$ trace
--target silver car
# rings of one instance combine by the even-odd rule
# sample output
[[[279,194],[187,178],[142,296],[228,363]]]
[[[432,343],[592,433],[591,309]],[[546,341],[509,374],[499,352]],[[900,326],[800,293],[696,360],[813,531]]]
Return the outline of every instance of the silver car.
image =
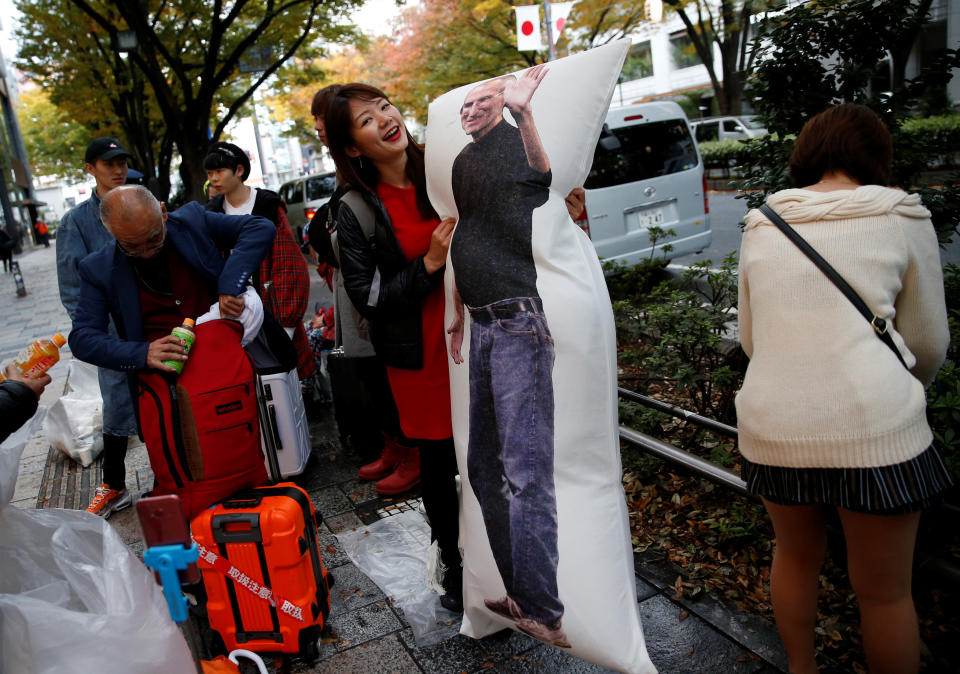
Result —
[[[691,122],[697,141],[702,142],[722,140],[736,140],[763,136],[769,133],[760,119],[754,115],[740,115],[734,116],[708,117]]]
[[[654,102],[609,109],[596,150],[591,170],[585,182],[586,209],[577,222],[591,239],[601,259],[630,266],[655,254],[670,259],[697,252],[711,244],[711,233],[704,167],[685,115],[678,104],[671,102]],[[675,235],[662,238],[653,247],[649,230],[654,227],[672,230]],[[663,244],[671,244],[672,250],[663,251]]]
[[[280,196],[286,201],[288,208],[288,219],[292,230],[298,242],[302,241],[303,230],[312,219],[317,209],[329,200],[336,187],[336,175],[333,171],[328,173],[306,175],[284,183],[279,190]]]

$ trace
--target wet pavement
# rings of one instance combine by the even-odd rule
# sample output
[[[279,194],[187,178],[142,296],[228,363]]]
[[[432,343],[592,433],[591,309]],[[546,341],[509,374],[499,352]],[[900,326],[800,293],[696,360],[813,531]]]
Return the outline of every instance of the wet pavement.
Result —
[[[372,482],[358,482],[355,474],[360,461],[341,448],[330,407],[318,407],[311,415],[313,454],[304,474],[295,479],[310,495],[324,522],[319,535],[325,563],[335,579],[330,617],[319,661],[312,666],[278,658],[268,663],[270,672],[433,673],[500,671],[519,672],[603,672],[607,671],[510,629],[477,641],[457,634],[457,623],[449,625],[450,638],[435,646],[418,648],[402,610],[351,562],[340,545],[336,535],[357,529],[399,510],[416,507],[417,490],[396,499],[378,499]],[[709,594],[696,600],[675,599],[671,587],[680,571],[655,552],[635,556],[637,599],[650,658],[661,672],[773,673],[786,671],[786,659],[772,622],[738,611],[718,597]],[[0,361],[5,363],[31,340],[69,330],[69,320],[58,299],[54,248],[38,248],[18,256],[29,295],[18,299],[11,276],[0,274],[0,312],[6,318],[0,331]],[[99,460],[85,470],[50,447],[41,432],[25,449],[13,504],[19,508],[85,507],[93,487],[99,483]],[[144,447],[132,446],[127,456],[128,488],[140,494],[153,483]],[[133,551],[142,554],[143,544],[133,508],[114,514],[109,521]],[[54,380],[41,401],[49,405],[63,392],[70,355],[68,348],[51,372]],[[311,301],[325,298],[317,277]]]

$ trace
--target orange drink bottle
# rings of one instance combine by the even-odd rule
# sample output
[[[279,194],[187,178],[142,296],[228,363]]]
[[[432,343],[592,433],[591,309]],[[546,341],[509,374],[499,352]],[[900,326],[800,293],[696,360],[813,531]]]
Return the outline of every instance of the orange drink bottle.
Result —
[[[66,342],[65,336],[57,332],[50,340],[44,339],[38,339],[29,345],[13,360],[13,364],[19,369],[25,378],[36,378],[42,375],[51,367],[58,362],[60,357],[59,350]],[[4,378],[0,373],[0,381]]]

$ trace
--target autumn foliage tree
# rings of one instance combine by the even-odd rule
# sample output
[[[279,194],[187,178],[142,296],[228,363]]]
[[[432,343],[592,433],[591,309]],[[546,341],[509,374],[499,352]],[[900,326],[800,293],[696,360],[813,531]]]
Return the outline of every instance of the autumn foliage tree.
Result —
[[[83,176],[83,152],[91,137],[107,135],[121,138],[134,156],[136,166],[169,188],[169,169],[172,146],[156,107],[145,94],[142,81],[135,83],[129,66],[118,51],[113,50],[107,36],[97,31],[93,22],[66,0],[34,0],[17,4],[23,15],[17,33],[21,48],[16,66],[42,88],[24,93],[22,110],[25,114],[23,130],[29,155],[37,173]],[[68,142],[56,143],[58,133]]]
[[[84,178],[83,154],[92,134],[92,129],[71,116],[51,101],[46,91],[35,86],[21,90],[18,99],[17,114],[34,176],[48,176],[76,180]],[[119,127],[104,127],[97,130],[104,135],[119,135]]]
[[[426,122],[427,106],[432,99],[456,87],[542,63],[547,59],[547,50],[518,52],[516,45],[516,26],[512,3],[504,0],[423,0],[400,14],[391,37],[373,39],[354,47],[347,47],[338,55],[298,66],[301,74],[312,67],[314,75],[312,82],[289,88],[270,100],[277,118],[294,122],[294,133],[302,137],[309,134],[309,101],[316,90],[329,83],[362,80],[383,88],[404,113],[422,124]],[[643,1],[639,0],[612,3],[607,0],[580,0],[574,7],[558,43],[558,53],[563,56],[628,35],[643,19]]]
[[[211,142],[219,139],[228,124],[241,113],[255,91],[295,54],[321,54],[324,44],[347,40],[354,34],[345,16],[362,0],[237,0],[231,3],[202,0],[18,0],[18,7],[24,16],[19,33],[22,45],[19,66],[51,88],[51,99],[60,106],[70,99],[107,119],[118,119],[135,154],[153,154],[160,139],[155,165],[161,193],[168,190],[169,167],[174,147],[180,156],[180,175],[188,198],[200,198],[205,177],[202,161]],[[119,34],[125,30],[132,31],[138,42],[125,61],[119,57]],[[241,63],[259,63],[247,74],[241,72]],[[93,69],[104,74],[99,83]],[[159,120],[161,127],[151,127],[152,120]],[[64,70],[76,75],[57,76]]]

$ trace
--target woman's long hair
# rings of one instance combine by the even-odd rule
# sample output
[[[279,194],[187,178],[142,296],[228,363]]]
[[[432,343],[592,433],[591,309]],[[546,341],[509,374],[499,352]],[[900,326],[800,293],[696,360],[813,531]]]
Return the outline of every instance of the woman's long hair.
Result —
[[[389,101],[385,93],[375,87],[361,83],[350,83],[342,86],[329,100],[324,117],[324,126],[329,149],[339,175],[342,180],[370,196],[376,196],[376,188],[380,178],[379,172],[371,160],[362,161],[362,157],[348,157],[346,150],[356,144],[351,134],[352,124],[349,103],[351,99],[373,101],[382,98]],[[405,173],[416,189],[417,206],[421,216],[426,219],[438,217],[427,195],[423,146],[417,143],[404,124],[403,131],[407,134],[408,144],[406,149],[407,161]]]

